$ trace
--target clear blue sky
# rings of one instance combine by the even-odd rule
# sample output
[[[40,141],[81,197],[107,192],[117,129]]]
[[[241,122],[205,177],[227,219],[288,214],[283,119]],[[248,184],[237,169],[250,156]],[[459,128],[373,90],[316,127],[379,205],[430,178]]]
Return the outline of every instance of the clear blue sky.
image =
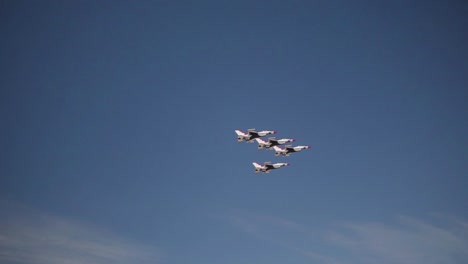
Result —
[[[103,1],[0,1],[1,102],[0,231],[0,262],[8,264],[81,263],[232,264],[236,263],[403,264],[468,263],[468,69],[468,4],[460,1]],[[289,157],[274,157],[273,152],[257,150],[256,144],[237,143],[234,129],[278,130],[277,138],[295,138],[297,144],[313,147]],[[252,161],[290,162],[291,166],[263,175],[253,173]]]

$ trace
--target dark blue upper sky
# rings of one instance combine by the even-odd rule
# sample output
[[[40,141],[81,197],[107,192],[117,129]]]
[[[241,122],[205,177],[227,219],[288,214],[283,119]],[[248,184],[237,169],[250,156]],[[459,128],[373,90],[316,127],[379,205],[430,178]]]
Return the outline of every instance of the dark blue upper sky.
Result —
[[[143,246],[153,248],[157,256],[148,257],[148,263],[347,263],[466,263],[468,244],[468,63],[467,4],[460,1],[236,1],[0,1],[1,43],[0,113],[2,121],[0,199],[8,204],[2,211],[16,219],[47,215],[54,221],[41,224],[31,220],[29,232],[40,226],[68,240],[75,253],[65,257],[76,259],[83,254],[96,263],[121,263],[102,256],[95,256],[74,246],[92,241],[95,233],[78,242],[54,227],[55,221],[72,222],[70,229],[104,230],[128,242],[116,247],[121,251],[135,246],[135,259],[124,255],[118,259],[123,263],[142,263]],[[286,157],[274,157],[273,152],[257,150],[256,144],[237,143],[234,129],[278,130],[277,138],[295,138],[298,145],[311,145],[312,149]],[[263,175],[253,174],[252,161],[290,162],[291,166]],[[23,259],[13,255],[3,261],[28,264],[38,257],[51,264],[60,252],[51,249],[42,255]],[[3,236],[18,240],[21,232],[4,235],[12,228],[2,223]],[[373,248],[373,240],[381,241],[386,251]],[[426,240],[449,241],[419,246]],[[14,246],[2,241],[0,251]],[[28,207],[27,214],[17,207]],[[351,228],[343,231],[335,225]]]

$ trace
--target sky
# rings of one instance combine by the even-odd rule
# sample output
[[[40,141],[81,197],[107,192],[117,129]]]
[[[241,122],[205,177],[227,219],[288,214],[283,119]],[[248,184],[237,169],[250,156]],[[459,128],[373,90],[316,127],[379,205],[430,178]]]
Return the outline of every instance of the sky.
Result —
[[[468,262],[468,64],[467,3],[461,1],[187,1],[0,1],[0,70],[1,165],[0,170],[0,262],[7,264],[105,264],[109,263],[196,264],[275,264],[279,263],[358,264],[459,264]],[[273,151],[258,150],[255,144],[237,143],[235,129],[277,130],[276,138],[296,138],[295,144],[313,147],[287,157],[275,157]],[[292,165],[264,174],[255,174],[252,162],[287,162]]]

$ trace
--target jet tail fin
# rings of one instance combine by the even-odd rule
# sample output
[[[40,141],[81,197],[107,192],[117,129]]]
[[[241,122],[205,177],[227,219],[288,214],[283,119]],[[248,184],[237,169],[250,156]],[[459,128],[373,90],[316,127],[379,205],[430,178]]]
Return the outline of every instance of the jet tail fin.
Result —
[[[254,162],[252,163],[255,168],[261,168],[262,166],[256,162]]]
[[[238,136],[245,135],[245,133],[240,130],[235,130],[235,132]]]
[[[255,138],[256,141],[260,144],[265,144],[266,142],[260,138]]]
[[[268,142],[266,142],[260,138],[255,138],[255,139],[258,143],[258,149],[263,149],[264,147],[267,143]]]

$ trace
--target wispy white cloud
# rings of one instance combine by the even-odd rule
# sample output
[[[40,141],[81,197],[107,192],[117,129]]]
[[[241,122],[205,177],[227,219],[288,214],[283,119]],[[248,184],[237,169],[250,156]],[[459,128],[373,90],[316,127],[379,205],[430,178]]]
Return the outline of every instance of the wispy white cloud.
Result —
[[[468,223],[462,220],[445,218],[436,225],[434,219],[420,220],[406,216],[400,216],[391,224],[384,224],[375,222],[369,223],[342,223],[337,225],[312,228],[308,226],[299,224],[289,220],[276,217],[238,211],[230,216],[231,223],[244,231],[260,239],[289,249],[293,252],[298,253],[321,264],[350,264],[354,263],[367,264],[375,263],[384,264],[436,264],[440,263],[449,264],[457,264],[468,263]]]
[[[159,263],[159,252],[154,248],[124,239],[107,231],[68,219],[38,212],[16,205],[2,203],[0,208],[4,217],[0,218],[0,263],[29,264],[103,264],[114,263],[121,264],[146,263]]]
[[[445,222],[442,226],[436,225],[428,220],[423,221],[405,216],[400,216],[394,225],[385,225],[377,223],[363,223],[343,224],[341,230],[334,230],[328,233],[325,240],[334,246],[338,246],[354,255],[365,255],[372,261],[376,261],[383,264],[390,263],[400,264],[423,263],[427,264],[446,263],[468,263],[468,241],[466,223],[460,220],[456,222]]]

